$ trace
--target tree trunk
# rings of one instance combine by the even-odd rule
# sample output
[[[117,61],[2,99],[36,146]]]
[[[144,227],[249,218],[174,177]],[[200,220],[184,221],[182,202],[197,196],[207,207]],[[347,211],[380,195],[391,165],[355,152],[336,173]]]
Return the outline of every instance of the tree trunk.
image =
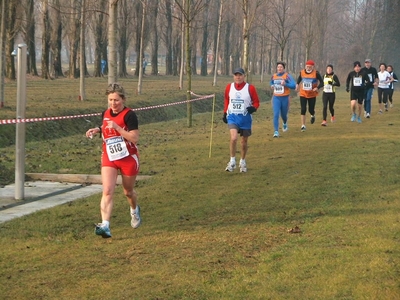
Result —
[[[116,53],[117,53],[116,49],[117,47],[116,42],[117,28],[118,30],[117,23],[118,0],[109,0],[109,9],[108,44],[109,54],[108,69],[109,73],[108,74],[108,84],[115,83],[117,80],[117,60]]]
[[[94,64],[94,70],[93,77],[99,77],[103,76],[107,74],[107,51],[105,51],[105,56],[103,56],[103,48],[106,48],[107,42],[106,26],[107,26],[105,15],[107,4],[107,0],[100,0],[95,2],[98,7],[99,12],[96,12],[94,18],[94,32],[95,50],[94,57],[95,55]]]
[[[201,69],[200,73],[203,77],[208,75],[208,26],[209,15],[208,17],[209,11],[209,1],[207,1],[204,11],[203,18],[204,21],[202,31],[203,29],[203,38],[201,46]]]
[[[147,2],[148,1],[144,0],[142,2],[142,14],[141,31],[140,38],[139,63],[140,61],[139,68],[139,75],[137,92],[140,96],[142,89],[143,71],[143,67],[144,49],[143,50],[144,41],[143,43],[144,37],[144,32],[146,13],[147,6]]]
[[[222,73],[225,75],[230,75],[232,71],[231,68],[231,40],[230,42],[231,28],[233,28],[229,25],[227,25],[225,30],[224,41],[224,50],[223,59],[224,63],[221,69],[222,69]]]
[[[142,6],[140,1],[137,1],[135,5],[135,15],[136,13],[137,22],[135,28],[136,33],[135,44],[136,59],[135,66],[135,76],[139,76],[142,63],[141,58],[143,53],[141,53],[141,38],[142,34],[141,34],[143,26],[142,25],[143,15],[142,17],[143,10],[143,6]]]
[[[62,46],[62,38],[63,26],[61,20],[60,5],[59,0],[53,0],[51,5],[53,9],[51,15],[52,25],[51,44],[51,48],[53,55],[53,73],[55,77],[63,76],[61,56]]]
[[[57,24],[58,28],[57,29],[56,48],[55,55],[56,61],[55,68],[56,66],[55,72],[55,74],[58,78],[59,76],[64,77],[64,76],[62,68],[62,58],[61,54],[62,50],[62,33],[63,27],[61,22],[60,22],[58,23]]]
[[[166,19],[167,23],[166,25],[165,40],[166,46],[165,44],[166,50],[166,75],[172,75],[173,73],[172,63],[173,53],[173,49],[172,42],[173,44],[172,37],[172,19],[171,0],[167,0],[165,1],[166,9]]]
[[[214,62],[213,67],[214,73],[213,86],[216,86],[217,84],[218,67],[219,53],[219,44],[221,29],[222,18],[223,6],[223,0],[220,0],[219,5],[218,25],[218,28],[216,32],[216,37],[214,41],[214,46],[215,44],[214,51]]]
[[[6,1],[5,16],[6,16],[5,23],[5,28],[6,36],[5,40],[6,66],[6,78],[13,80],[17,79],[16,78],[15,61],[15,56],[10,55],[14,50],[14,41],[15,33],[14,29],[16,26],[16,6],[15,1]]]
[[[130,19],[128,5],[126,1],[120,3],[119,8],[119,19],[118,23],[122,26],[119,26],[118,32],[119,36],[119,41],[118,54],[119,52],[118,61],[119,61],[118,66],[118,78],[126,78],[128,75],[126,64],[127,59],[127,50],[129,46],[129,41],[128,34]]]
[[[191,17],[190,19],[191,13],[191,2],[192,1],[188,0],[185,3],[186,7],[185,7],[186,14],[185,12],[186,20],[185,32],[186,44],[186,70],[188,82],[187,91],[187,100],[191,100],[191,81],[192,77],[191,62],[191,50],[192,52],[191,45],[190,37]],[[188,102],[187,105],[187,123],[188,127],[192,127],[192,102]]]
[[[84,101],[86,97],[85,92],[85,73],[86,69],[85,42],[85,34],[86,12],[86,0],[81,0],[81,12],[80,33],[80,84],[80,94],[79,99],[80,101]]]
[[[174,58],[172,62],[172,75],[176,76],[181,72],[178,72],[179,68],[179,66],[181,66],[182,55],[181,54],[181,49],[183,36],[179,37],[180,36],[176,36],[176,39],[174,40],[173,47],[173,51],[174,55],[173,56]],[[179,53],[180,55],[177,54]],[[182,75],[183,77],[183,72]]]
[[[181,28],[180,41],[181,45],[180,52],[180,58],[179,63],[180,67],[179,76],[180,74],[179,83],[179,89],[181,90],[183,89],[183,85],[185,61],[185,37],[184,39],[185,33],[185,22],[184,13],[185,12],[181,11]],[[184,1],[186,0],[183,0],[183,4],[184,6]]]
[[[34,37],[35,37],[35,23],[34,4],[34,0],[29,0],[27,4],[26,11],[26,28],[23,30],[26,32],[25,36],[25,40],[27,43],[27,50],[29,54],[27,58],[27,72],[34,76],[38,76],[38,73],[36,65],[36,45]]]
[[[3,108],[5,103],[4,96],[4,71],[3,73],[5,62],[5,53],[4,49],[5,31],[5,0],[0,0],[0,7],[1,11],[0,20],[0,108]]]
[[[69,71],[68,78],[74,78],[78,77],[76,64],[77,62],[77,56],[79,41],[79,14],[77,8],[77,0],[71,0],[70,4],[71,4],[70,14],[69,19],[69,32],[68,36],[69,40]]]
[[[249,61],[249,32],[248,23],[249,5],[248,0],[242,0],[243,2],[243,45],[242,64],[242,68],[246,71],[244,72],[248,73],[249,67],[248,65]]]
[[[41,77],[44,79],[51,79],[49,67],[50,44],[50,24],[49,19],[48,0],[43,0],[43,4],[42,8],[43,12],[42,23],[43,21],[42,40],[42,51],[41,66],[42,70]]]
[[[152,0],[151,20],[152,20],[151,24],[152,36],[152,43],[151,64],[151,75],[158,75],[159,71],[158,70],[158,56],[159,42],[157,21],[158,19],[158,14],[159,0]]]

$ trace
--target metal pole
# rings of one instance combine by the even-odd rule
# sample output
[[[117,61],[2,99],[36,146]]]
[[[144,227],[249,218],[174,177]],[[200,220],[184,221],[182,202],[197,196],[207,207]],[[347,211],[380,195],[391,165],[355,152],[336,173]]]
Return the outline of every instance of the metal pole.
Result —
[[[26,127],[24,122],[16,123],[16,150],[15,173],[15,200],[24,200],[25,167],[25,139]],[[27,55],[27,44],[18,44],[18,50],[17,57],[18,61],[17,88],[17,109],[16,120],[25,119],[26,103],[26,77]]]

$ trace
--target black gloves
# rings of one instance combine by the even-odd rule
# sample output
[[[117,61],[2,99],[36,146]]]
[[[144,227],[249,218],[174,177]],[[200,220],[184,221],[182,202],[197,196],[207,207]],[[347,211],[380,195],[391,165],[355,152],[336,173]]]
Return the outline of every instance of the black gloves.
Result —
[[[222,119],[225,124],[227,124],[227,113],[224,113],[223,118]]]
[[[248,108],[247,106],[247,110],[249,114],[251,114],[255,112],[256,112],[257,109],[253,106],[249,106]]]

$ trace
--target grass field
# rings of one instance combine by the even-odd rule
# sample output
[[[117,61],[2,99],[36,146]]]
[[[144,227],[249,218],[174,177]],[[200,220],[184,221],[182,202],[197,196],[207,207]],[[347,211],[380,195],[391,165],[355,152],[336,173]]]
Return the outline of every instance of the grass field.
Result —
[[[229,158],[229,134],[218,110],[213,126],[212,154],[209,158],[211,131],[211,111],[195,114],[192,128],[188,128],[185,118],[167,120],[142,125],[140,142],[141,174],[153,176],[149,180],[138,182],[137,190],[142,211],[143,225],[137,230],[131,229],[128,206],[120,188],[117,189],[111,227],[113,239],[105,240],[93,235],[93,223],[99,221],[99,194],[94,196],[17,219],[0,225],[0,294],[2,299],[325,299],[400,299],[400,234],[399,149],[400,105],[395,91],[395,106],[383,115],[378,115],[376,94],[373,100],[373,117],[360,124],[350,122],[349,96],[341,88],[337,95],[336,111],[337,123],[320,126],[322,105],[320,95],[317,101],[317,122],[312,125],[308,123],[306,132],[300,132],[299,98],[293,97],[289,118],[289,130],[277,139],[273,138],[271,103],[264,101],[254,116],[253,136],[249,139],[248,173],[230,173],[223,171]],[[85,127],[79,132],[63,136],[53,134],[51,140],[40,139],[27,143],[27,172],[98,173],[101,140],[84,138]],[[0,162],[4,169],[12,170],[14,145],[1,147]],[[198,93],[207,94],[223,90],[224,84],[218,87],[207,86],[204,79],[196,77]],[[101,109],[101,96],[98,100],[88,100],[92,105],[85,110]],[[160,104],[175,92],[165,90],[166,98],[154,96]],[[287,231],[297,225],[302,233],[291,234]],[[160,79],[153,87],[172,84]],[[257,82],[260,92],[267,101],[262,83]],[[142,100],[153,97],[149,91]]]

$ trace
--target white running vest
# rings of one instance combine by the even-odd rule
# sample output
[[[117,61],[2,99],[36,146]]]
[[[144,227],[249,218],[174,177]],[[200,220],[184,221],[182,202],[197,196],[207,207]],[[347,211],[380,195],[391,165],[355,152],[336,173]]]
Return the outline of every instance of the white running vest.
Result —
[[[381,88],[385,89],[389,88],[390,84],[389,79],[390,79],[390,75],[389,72],[385,71],[381,72],[378,72],[379,82],[378,87]]]
[[[252,102],[249,91],[249,85],[247,82],[245,85],[240,91],[235,88],[235,84],[231,83],[229,95],[228,115],[229,114],[247,114],[247,112],[246,108],[252,105]]]

